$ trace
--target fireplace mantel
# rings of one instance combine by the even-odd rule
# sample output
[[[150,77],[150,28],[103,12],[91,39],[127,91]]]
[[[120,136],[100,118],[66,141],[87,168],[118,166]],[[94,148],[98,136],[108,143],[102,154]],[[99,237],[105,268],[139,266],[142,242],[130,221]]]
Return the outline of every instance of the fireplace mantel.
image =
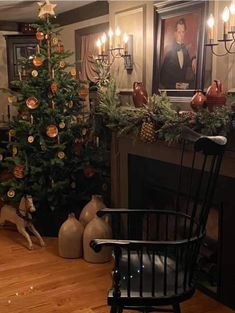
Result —
[[[112,189],[112,205],[115,207],[128,207],[128,155],[130,154],[152,159],[174,164],[178,165],[180,158],[180,144],[175,144],[169,145],[162,141],[158,141],[155,143],[147,144],[131,136],[118,136],[114,133],[112,137],[111,158],[111,167]],[[228,177],[235,178],[235,148],[230,144],[225,154],[220,173],[220,175]],[[193,152],[188,149],[188,156]]]
[[[216,199],[219,206],[223,203],[223,208],[219,224],[219,246],[218,250],[219,255],[218,259],[220,278],[220,283],[216,297],[220,301],[229,306],[235,309],[234,289],[235,273],[234,267],[235,261],[234,241],[235,235],[235,229],[234,225],[235,217],[235,202],[234,198],[235,182],[235,157],[234,140],[232,140],[232,144],[228,145],[222,164],[216,195]],[[111,170],[112,192],[112,206],[118,208],[124,208],[128,207],[128,169],[129,155],[133,155],[174,164],[179,164],[180,156],[180,146],[176,144],[169,146],[164,142],[158,141],[153,144],[146,144],[130,136],[122,136],[118,137],[114,133],[112,137],[111,156]],[[193,153],[190,149],[187,152],[189,155]]]

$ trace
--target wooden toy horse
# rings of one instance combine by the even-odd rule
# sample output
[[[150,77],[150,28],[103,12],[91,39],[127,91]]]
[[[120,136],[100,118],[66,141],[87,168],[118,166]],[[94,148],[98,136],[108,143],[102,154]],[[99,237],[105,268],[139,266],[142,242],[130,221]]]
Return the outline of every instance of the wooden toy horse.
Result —
[[[34,247],[33,246],[31,239],[27,231],[26,232],[26,227],[37,237],[42,247],[46,245],[45,244],[42,238],[38,232],[35,228],[32,223],[32,217],[30,213],[31,212],[35,212],[36,210],[35,206],[34,206],[32,197],[28,195],[22,197],[18,209],[13,207],[13,206],[5,204],[1,209],[0,220],[0,225],[4,225],[5,221],[9,221],[17,225],[17,230],[25,237],[28,243],[28,247],[30,250]]]

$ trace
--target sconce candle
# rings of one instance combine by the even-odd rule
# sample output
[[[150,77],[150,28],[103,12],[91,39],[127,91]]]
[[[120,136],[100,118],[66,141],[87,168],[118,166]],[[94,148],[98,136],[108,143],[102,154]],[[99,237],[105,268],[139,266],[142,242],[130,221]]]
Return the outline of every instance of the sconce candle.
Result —
[[[222,17],[224,24],[224,34],[225,36],[228,32],[228,25],[229,15],[229,11],[228,7],[225,7],[223,11]]]
[[[101,44],[102,46],[101,41],[99,38],[96,43],[96,45],[98,49],[98,55],[101,55]]]
[[[120,48],[120,44],[121,44],[120,40],[121,32],[119,27],[117,27],[115,31],[115,43],[118,48]]]
[[[108,33],[109,39],[109,48],[112,49],[113,45],[113,33],[112,28],[110,28]]]
[[[209,17],[208,22],[207,20],[208,30],[208,38],[211,42],[214,38],[214,23],[215,23],[213,15],[211,14]]]
[[[235,31],[235,0],[233,0],[230,6],[231,19],[230,20],[230,27],[232,32]]]
[[[127,54],[128,52],[128,36],[125,32],[123,37],[124,49],[124,53]]]
[[[104,32],[101,38],[102,46],[102,52],[105,52],[106,48],[105,50],[105,46],[107,38],[107,37],[105,33]]]

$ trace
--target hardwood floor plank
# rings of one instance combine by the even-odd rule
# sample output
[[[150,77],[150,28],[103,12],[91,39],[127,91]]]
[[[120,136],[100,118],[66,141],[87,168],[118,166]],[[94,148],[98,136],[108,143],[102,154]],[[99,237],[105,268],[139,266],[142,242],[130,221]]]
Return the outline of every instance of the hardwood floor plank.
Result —
[[[0,313],[103,313],[107,313],[111,310],[106,304],[107,291],[111,285],[111,277],[112,263],[100,264],[93,264],[87,263],[82,259],[65,259],[58,256],[57,247],[57,238],[44,238],[47,245],[44,249],[35,244],[32,251],[27,250],[22,243],[25,240],[17,232],[12,229],[0,229]],[[182,313],[232,313],[234,311],[224,306],[200,292],[197,292],[195,296],[190,300],[182,304]],[[33,240],[36,243],[35,237]]]

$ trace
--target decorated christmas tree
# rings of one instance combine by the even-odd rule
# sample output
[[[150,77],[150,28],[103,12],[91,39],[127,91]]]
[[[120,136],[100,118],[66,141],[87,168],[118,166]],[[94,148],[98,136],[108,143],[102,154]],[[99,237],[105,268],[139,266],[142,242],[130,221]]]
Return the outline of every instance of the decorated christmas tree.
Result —
[[[81,203],[81,200],[89,201],[90,194],[101,191],[97,189],[106,189],[105,181],[100,179],[100,175],[95,175],[98,171],[102,172],[102,165],[104,161],[103,147],[100,139],[97,135],[95,128],[94,118],[83,115],[81,96],[82,83],[77,79],[75,67],[66,62],[66,58],[70,56],[71,52],[65,50],[59,37],[60,31],[57,25],[53,23],[55,5],[46,0],[45,4],[40,2],[39,16],[41,20],[38,25],[32,25],[35,29],[35,35],[38,42],[34,53],[30,58],[22,60],[21,66],[22,70],[19,74],[19,80],[11,83],[12,88],[11,95],[8,97],[10,104],[17,107],[18,114],[10,124],[9,137],[6,151],[1,151],[1,177],[0,192],[2,200],[7,203],[17,203],[23,195],[28,194],[32,195],[37,209],[38,219],[44,220],[44,224],[51,223],[49,215],[62,216],[61,221],[66,217],[67,213]]]

